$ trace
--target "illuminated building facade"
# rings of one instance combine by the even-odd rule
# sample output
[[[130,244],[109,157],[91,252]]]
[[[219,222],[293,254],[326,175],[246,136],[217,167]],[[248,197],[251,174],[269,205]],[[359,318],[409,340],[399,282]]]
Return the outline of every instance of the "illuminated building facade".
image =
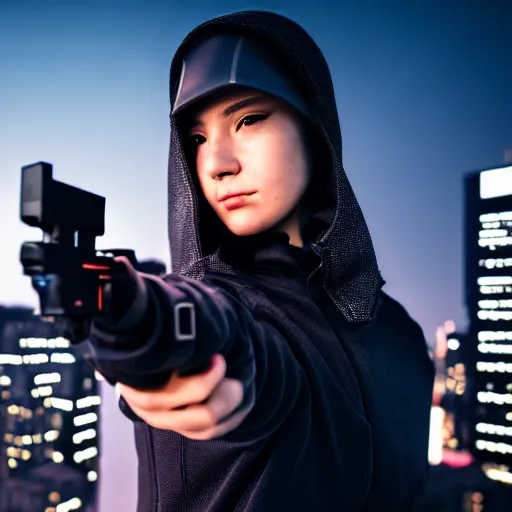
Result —
[[[5,308],[0,306],[0,508],[1,512],[64,512],[77,510],[95,512],[99,461],[99,387],[92,368],[71,349],[68,340],[55,335],[53,325],[34,317],[31,310],[20,308]]]
[[[485,473],[492,479],[505,484],[512,484],[512,237],[512,165],[473,173],[465,178],[465,251],[466,255],[465,298],[470,321],[469,344],[472,348],[473,399],[472,438],[473,453],[481,463]]]

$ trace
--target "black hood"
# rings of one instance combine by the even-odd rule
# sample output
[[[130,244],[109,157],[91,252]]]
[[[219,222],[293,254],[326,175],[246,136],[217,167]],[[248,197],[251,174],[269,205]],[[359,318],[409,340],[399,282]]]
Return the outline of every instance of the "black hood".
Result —
[[[324,287],[349,322],[365,322],[372,319],[378,293],[383,284],[377,264],[368,228],[343,168],[341,135],[330,71],[321,50],[303,28],[293,21],[281,15],[263,11],[243,11],[215,18],[200,25],[188,34],[176,52],[171,65],[170,80],[170,97],[172,105],[176,97],[180,79],[182,58],[192,43],[219,31],[252,36],[270,45],[287,65],[308,101],[316,118],[314,122],[323,140],[328,163],[315,172],[325,173],[326,179],[319,179],[318,183],[323,183],[320,202],[315,192],[317,208],[305,230],[307,243],[323,260]],[[171,132],[169,162],[169,233],[173,273],[203,279],[206,273],[214,271],[229,273],[235,272],[220,256],[218,246],[225,232],[201,194],[197,192],[197,183],[189,169],[177,120],[171,115]]]

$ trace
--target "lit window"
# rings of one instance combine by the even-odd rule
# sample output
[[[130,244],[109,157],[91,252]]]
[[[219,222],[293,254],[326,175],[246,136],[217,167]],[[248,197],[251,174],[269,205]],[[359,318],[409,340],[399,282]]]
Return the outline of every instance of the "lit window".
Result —
[[[87,475],[87,478],[89,482],[94,482],[97,480],[98,476],[97,472],[95,471],[89,471]]]
[[[53,454],[52,458],[55,463],[61,463],[64,461],[64,457],[62,453],[57,451],[56,450]]]

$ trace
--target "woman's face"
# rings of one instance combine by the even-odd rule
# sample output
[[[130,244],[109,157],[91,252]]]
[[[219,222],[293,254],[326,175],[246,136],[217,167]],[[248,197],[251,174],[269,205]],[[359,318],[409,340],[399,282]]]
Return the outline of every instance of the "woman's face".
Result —
[[[195,160],[197,176],[204,196],[225,226],[235,235],[246,236],[270,230],[287,232],[292,245],[303,246],[300,236],[298,204],[307,188],[309,177],[308,163],[298,114],[284,102],[272,96],[256,91],[242,91],[238,90],[192,113],[192,118],[187,121],[184,136]]]

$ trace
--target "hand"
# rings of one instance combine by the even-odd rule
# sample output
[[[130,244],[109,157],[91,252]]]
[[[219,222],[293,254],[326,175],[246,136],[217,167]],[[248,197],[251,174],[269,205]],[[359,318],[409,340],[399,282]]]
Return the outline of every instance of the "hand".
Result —
[[[221,436],[237,427],[248,414],[248,410],[237,412],[234,416],[228,416],[243,402],[243,387],[241,382],[235,379],[225,378],[226,364],[224,358],[219,354],[212,356],[210,368],[203,373],[189,376],[180,376],[175,371],[165,386],[157,390],[139,390],[120,383],[116,385],[117,390],[123,397],[135,414],[148,424],[156,428],[175,431],[191,439],[200,440],[206,440]],[[221,419],[229,417],[225,422]]]
[[[105,310],[93,318],[82,316],[67,316],[57,317],[55,322],[60,334],[68,339],[74,344],[84,341],[91,334],[91,322],[95,322],[101,326],[109,326],[116,325],[119,329],[119,321],[133,306],[133,313],[129,318],[125,318],[121,328],[126,330],[138,322],[146,307],[147,293],[144,282],[127,257],[123,256],[114,257],[114,263],[111,282],[105,284],[104,295]]]
[[[105,310],[94,319],[103,324],[115,324],[131,309],[135,308],[136,312],[141,313],[145,310],[147,299],[147,294],[146,287],[142,278],[138,272],[137,272],[128,258],[124,256],[118,256],[114,258],[114,265],[112,269],[112,278],[110,282],[106,284],[104,294]]]

